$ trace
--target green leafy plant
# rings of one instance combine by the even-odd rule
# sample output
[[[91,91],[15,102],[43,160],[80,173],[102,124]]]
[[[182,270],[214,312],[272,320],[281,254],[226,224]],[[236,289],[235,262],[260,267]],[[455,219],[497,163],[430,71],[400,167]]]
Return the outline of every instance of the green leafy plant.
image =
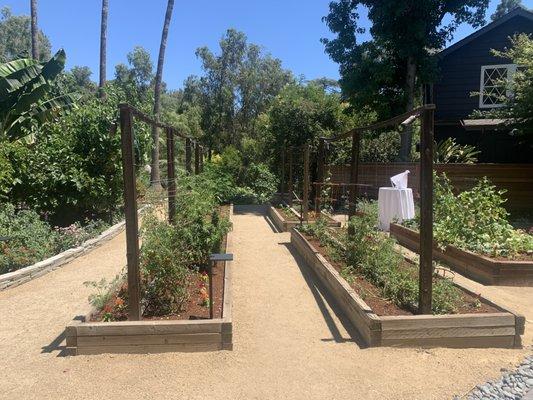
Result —
[[[29,210],[23,210],[17,211],[13,205],[9,204],[2,204],[0,211],[0,236],[8,238],[6,242],[0,242],[0,274],[10,272],[27,266],[51,256],[55,254],[56,247],[57,233],[46,222],[42,221],[40,217],[36,212]]]
[[[477,162],[477,155],[481,153],[475,147],[470,145],[461,145],[457,143],[454,138],[448,138],[435,145],[434,160],[435,163],[458,163],[473,164]]]
[[[79,98],[79,95],[71,94],[49,96],[52,90],[52,82],[60,74],[64,67],[66,56],[64,50],[60,50],[48,62],[42,63],[29,59],[20,59],[8,62],[0,65],[0,124],[0,139],[5,138],[12,141],[28,135],[33,124],[40,125],[55,118],[60,111],[72,109]]]
[[[166,315],[179,312],[183,310],[189,298],[189,287],[195,274],[207,265],[211,253],[219,251],[222,240],[230,227],[229,221],[219,215],[218,202],[212,185],[205,185],[206,178],[201,174],[196,176],[184,176],[179,180],[176,201],[176,223],[171,225],[159,218],[156,212],[145,216],[143,221],[141,257],[143,301],[146,315]]]
[[[0,243],[0,274],[14,271],[30,265],[52,256],[73,247],[78,246],[87,240],[96,236],[109,226],[101,220],[85,221],[85,224],[77,223],[65,228],[52,227],[49,223],[43,220],[39,214],[32,210],[18,210],[13,204],[3,203],[0,209],[0,236],[8,239]]]
[[[395,248],[396,242],[392,239],[385,236],[376,229],[376,214],[372,212],[367,212],[352,218],[349,222],[350,235],[345,232],[333,237],[324,222],[299,228],[305,232],[318,238],[321,244],[326,247],[331,257],[344,263],[342,275],[350,281],[356,275],[360,275],[373,284],[380,290],[380,295],[392,301],[400,307],[416,312],[418,305],[418,281],[417,268],[406,264],[402,256]],[[435,278],[433,294],[433,314],[440,314],[454,313],[461,299],[460,293],[447,278]],[[364,206],[364,208],[371,208],[371,206]]]
[[[449,244],[478,253],[496,257],[501,256],[512,258],[533,250],[533,236],[514,228],[508,221],[508,214],[503,205],[506,201],[503,197],[505,191],[499,190],[486,178],[481,179],[472,189],[455,194],[450,181],[445,174],[435,176],[434,193],[434,237],[440,247],[444,248]],[[405,226],[417,228],[419,223],[416,218],[413,222],[406,222]]]

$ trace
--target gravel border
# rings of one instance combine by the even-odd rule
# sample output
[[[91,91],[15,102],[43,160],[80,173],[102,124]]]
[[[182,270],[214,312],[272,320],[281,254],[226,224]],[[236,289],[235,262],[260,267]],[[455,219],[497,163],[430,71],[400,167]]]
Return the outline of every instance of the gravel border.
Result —
[[[533,355],[527,357],[514,371],[506,372],[500,379],[482,384],[475,386],[477,387],[464,397],[468,400],[520,400],[533,386]],[[453,400],[459,400],[460,396],[455,396]]]

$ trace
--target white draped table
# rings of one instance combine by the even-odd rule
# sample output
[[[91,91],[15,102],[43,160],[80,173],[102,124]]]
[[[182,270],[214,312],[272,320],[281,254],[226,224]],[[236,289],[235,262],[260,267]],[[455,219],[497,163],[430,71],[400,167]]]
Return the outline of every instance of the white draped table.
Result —
[[[378,200],[379,218],[379,228],[384,231],[389,231],[390,225],[391,222],[396,219],[400,222],[404,220],[411,219],[415,217],[414,203],[412,189],[410,188],[401,189],[390,187],[381,187],[379,190]]]

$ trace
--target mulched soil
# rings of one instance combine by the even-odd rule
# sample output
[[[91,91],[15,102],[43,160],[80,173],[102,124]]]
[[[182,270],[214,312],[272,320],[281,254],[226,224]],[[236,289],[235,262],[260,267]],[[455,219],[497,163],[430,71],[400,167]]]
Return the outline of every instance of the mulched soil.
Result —
[[[208,283],[202,280],[202,271],[195,273],[188,288],[189,300],[183,311],[178,314],[171,314],[163,316],[157,316],[143,315],[143,320],[186,320],[209,319],[209,305],[203,305],[200,290],[202,284],[204,283],[207,289],[209,288]],[[224,295],[224,286],[225,266],[225,262],[216,262],[213,268],[213,318],[222,318]],[[117,294],[127,292],[127,283],[123,283],[118,289],[106,305],[108,309],[113,309],[117,298]],[[103,311],[99,311],[91,316],[91,322],[102,322]],[[122,313],[115,315],[116,320],[128,320],[128,315],[127,310]],[[229,217],[229,206],[222,206],[220,213],[224,217]],[[225,236],[221,245],[221,249],[226,249],[226,238]]]
[[[489,257],[491,258],[498,261],[522,261],[533,262],[533,254],[527,254],[521,253],[511,258],[507,257]]]
[[[353,274],[350,285],[356,292],[378,316],[386,316],[415,315],[412,311],[401,308],[389,300],[381,296],[381,290],[362,276],[358,274]],[[499,310],[484,302],[479,297],[474,296],[462,291],[462,296],[463,302],[458,307],[457,314],[469,314],[492,313],[499,312]],[[319,240],[316,237],[303,234],[305,237],[321,255],[325,257],[339,273],[347,266],[341,262],[334,261],[328,253],[328,249],[320,244]],[[406,261],[405,268],[413,268]],[[476,307],[477,302],[481,300],[481,305]]]
[[[292,221],[298,222],[300,221],[294,213],[286,208],[278,205],[274,206],[287,221]],[[316,211],[309,210],[308,213],[308,220],[311,221],[316,221],[319,217],[318,213],[314,212]]]

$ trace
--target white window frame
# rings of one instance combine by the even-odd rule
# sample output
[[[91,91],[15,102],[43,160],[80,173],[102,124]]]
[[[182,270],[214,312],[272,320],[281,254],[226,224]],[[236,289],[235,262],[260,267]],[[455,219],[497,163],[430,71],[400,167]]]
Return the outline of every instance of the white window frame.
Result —
[[[507,68],[507,79],[509,83],[518,69],[516,64],[500,64],[498,65],[487,65],[481,66],[480,82],[479,103],[479,108],[485,108],[483,109],[494,108],[500,108],[505,106],[505,103],[493,104],[483,104],[485,85],[484,77],[486,69],[503,68]],[[513,94],[511,90],[507,88],[506,95],[509,99]]]

